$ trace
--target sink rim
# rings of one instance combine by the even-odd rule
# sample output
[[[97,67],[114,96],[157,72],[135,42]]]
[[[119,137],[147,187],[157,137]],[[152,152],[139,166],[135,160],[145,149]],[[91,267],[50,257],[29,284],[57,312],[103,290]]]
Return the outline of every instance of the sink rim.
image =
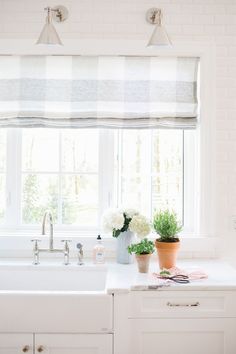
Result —
[[[6,289],[0,289],[0,296],[8,294],[9,295],[35,295],[60,296],[87,295],[107,294],[107,281],[108,269],[107,265],[103,264],[98,266],[94,264],[90,264],[78,265],[74,263],[67,265],[46,262],[38,265],[31,264],[24,262],[10,262],[8,263],[0,263],[0,272],[22,272],[22,274],[29,274],[29,278],[34,273],[48,272],[50,275],[50,271],[54,272],[63,273],[63,277],[67,273],[71,274],[80,273],[103,273],[104,279],[103,278],[104,286],[102,289],[86,290],[81,289],[79,290],[75,290],[70,288],[61,290],[57,288],[48,290],[42,289],[38,289],[34,290],[30,289],[24,289],[20,288],[10,289],[6,285]]]
[[[16,270],[14,269],[21,270],[57,270],[57,269],[61,271],[63,270],[68,271],[88,271],[103,272],[108,271],[108,266],[105,264],[100,264],[86,263],[82,265],[79,265],[73,262],[67,265],[62,264],[64,263],[48,262],[43,262],[42,260],[42,263],[36,265],[32,263],[26,262],[0,262],[0,271],[3,270]]]

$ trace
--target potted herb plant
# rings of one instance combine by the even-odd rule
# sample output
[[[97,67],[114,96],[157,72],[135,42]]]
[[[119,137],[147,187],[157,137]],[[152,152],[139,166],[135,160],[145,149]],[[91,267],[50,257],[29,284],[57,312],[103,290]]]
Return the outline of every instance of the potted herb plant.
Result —
[[[140,273],[148,273],[150,260],[151,256],[154,251],[154,243],[146,238],[137,243],[134,243],[129,246],[128,247],[128,251],[130,254],[134,253],[137,261],[138,267]]]
[[[104,232],[111,232],[113,237],[117,239],[117,245],[116,252],[117,262],[123,264],[128,264],[132,262],[132,256],[128,252],[128,246],[132,243],[135,233],[138,238],[142,239],[150,233],[150,225],[146,217],[141,214],[135,209],[108,209],[103,215],[102,221]]]
[[[178,233],[183,229],[178,220],[175,212],[171,212],[168,210],[156,212],[153,218],[153,227],[154,229],[160,237],[156,239],[155,244],[157,250],[159,262],[160,269],[164,268],[169,269],[176,265],[176,260],[178,251],[180,246],[180,241],[178,235]]]

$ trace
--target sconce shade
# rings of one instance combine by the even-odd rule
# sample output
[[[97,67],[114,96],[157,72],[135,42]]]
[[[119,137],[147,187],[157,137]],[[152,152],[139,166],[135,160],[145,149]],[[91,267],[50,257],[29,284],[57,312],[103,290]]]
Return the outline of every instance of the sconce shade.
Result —
[[[36,43],[37,44],[56,45],[63,45],[52,22],[51,13],[50,8],[49,10],[46,18],[46,22],[40,34],[39,38]]]
[[[170,39],[163,25],[158,25],[158,23],[155,27],[150,39],[147,45],[147,47],[166,46],[171,46],[172,44]]]
[[[55,45],[63,45],[57,33],[55,28],[52,23],[47,24],[47,22],[44,26],[42,31],[36,44],[40,44]]]

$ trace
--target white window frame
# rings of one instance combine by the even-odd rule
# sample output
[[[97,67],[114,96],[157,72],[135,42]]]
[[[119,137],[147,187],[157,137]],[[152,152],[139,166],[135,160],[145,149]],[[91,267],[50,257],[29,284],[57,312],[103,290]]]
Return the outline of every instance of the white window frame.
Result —
[[[195,199],[196,181],[195,177],[196,171],[196,159],[197,155],[196,146],[196,131],[194,130],[191,131],[191,136],[185,133],[185,130],[183,130],[183,194],[183,215],[184,227],[181,235],[193,235],[196,222],[195,218],[196,214],[195,207],[196,209]],[[152,171],[151,152],[153,145],[146,140],[145,150],[145,154],[147,161],[147,167],[150,171],[149,177],[147,173],[147,179],[146,184],[150,186]],[[147,210],[146,214],[149,216],[153,213],[152,206],[152,186],[144,192],[149,194],[149,203],[146,210]],[[118,151],[117,158],[118,162],[119,170],[121,169],[121,163],[120,159],[122,148],[120,141],[121,137],[119,133]],[[118,197],[118,205],[122,205],[122,201]],[[117,180],[118,184],[120,183],[120,180]]]
[[[34,230],[38,229],[39,225],[25,224],[21,224],[21,205],[22,175],[21,157],[22,147],[22,130],[11,128],[7,130],[7,139],[6,174],[6,207],[5,220],[4,224],[0,226],[0,233],[5,231],[20,232]],[[112,158],[113,146],[112,142],[113,136],[113,132],[103,129],[99,131],[99,168],[98,172],[99,178],[99,187],[98,204],[100,205],[98,219],[101,219],[102,211],[112,206],[113,201],[112,198],[113,176],[112,171],[114,170],[113,165],[114,163]],[[91,232],[93,233],[98,231],[98,227],[81,227],[78,225],[63,225],[59,224],[55,226],[55,230],[61,231],[65,230],[70,233],[76,232],[78,233]],[[61,170],[60,166],[56,174],[60,174]],[[107,149],[107,144],[109,144],[109,149]],[[112,176],[112,179],[107,177]],[[47,172],[41,172],[44,174]]]
[[[22,231],[21,232],[38,229],[39,225],[23,224],[21,222],[22,205],[21,201],[22,181],[22,168],[21,164],[22,158],[22,129],[7,129],[7,149],[6,188],[6,209],[5,224],[0,227],[0,230]],[[98,199],[99,207],[98,220],[101,220],[102,214],[107,208],[113,207],[117,207],[121,204],[114,192],[118,185],[115,184],[120,181],[115,174],[115,157],[114,152],[116,148],[116,140],[117,136],[115,130],[103,129],[99,129],[99,168],[98,172],[99,184],[99,191]],[[195,159],[194,146],[194,138],[185,138],[185,134],[183,130],[184,145],[183,158],[183,202],[184,220],[188,220],[188,224],[184,223],[184,232],[193,233],[194,217],[195,213],[194,210],[193,195],[192,191],[195,172],[194,163]],[[99,227],[80,227],[80,225],[61,225],[59,216],[59,223],[54,226],[57,231],[65,231],[68,233],[76,232],[81,235],[85,232],[90,232],[93,234],[99,232]],[[145,155],[150,157],[149,165],[151,174],[151,154],[152,144],[150,140],[146,139],[145,151]],[[152,191],[149,187],[149,210],[147,210],[147,215],[151,215],[151,195]],[[119,159],[122,147],[119,141],[117,154],[118,166],[120,163]],[[149,186],[151,177],[149,175],[147,183]],[[58,176],[61,172],[60,165],[57,174]],[[59,146],[59,152],[61,149],[61,140]],[[45,170],[43,174],[48,173]]]
[[[217,201],[216,180],[214,177],[215,171],[216,150],[215,147],[215,117],[216,111],[215,107],[216,101],[215,95],[216,59],[216,47],[215,42],[203,39],[201,40],[188,39],[183,37],[180,41],[177,40],[171,48],[160,48],[146,49],[144,41],[139,39],[135,40],[124,39],[115,41],[112,39],[80,39],[80,46],[75,46],[73,39],[68,39],[66,45],[60,48],[56,48],[44,47],[43,49],[33,45],[31,39],[22,39],[19,44],[19,39],[0,39],[0,55],[50,55],[54,54],[61,55],[101,55],[162,56],[199,56],[201,64],[200,80],[201,84],[201,109],[200,116],[201,120],[197,130],[196,148],[197,152],[196,171],[195,179],[197,188],[196,191],[197,197],[194,202],[196,206],[195,225],[195,230],[194,235],[183,237],[181,249],[184,255],[191,258],[208,257],[216,257],[219,253],[219,247],[218,243],[219,237],[216,226],[216,210],[215,206]],[[22,237],[20,242],[18,235],[10,238],[6,233],[1,232],[0,243],[0,255],[4,256],[11,255],[20,255],[17,250],[14,254],[13,249],[21,249],[23,255],[26,248],[31,251],[31,246],[27,239]],[[88,238],[84,239],[79,237],[80,241],[85,242],[85,247],[91,248],[95,243],[90,243]],[[115,248],[115,240],[109,240],[106,248]]]

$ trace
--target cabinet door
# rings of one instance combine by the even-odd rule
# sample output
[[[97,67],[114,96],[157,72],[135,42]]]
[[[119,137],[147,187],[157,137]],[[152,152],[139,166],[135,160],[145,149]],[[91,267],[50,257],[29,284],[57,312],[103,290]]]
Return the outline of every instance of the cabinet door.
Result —
[[[23,354],[21,353],[33,354],[33,335],[31,334],[6,334],[0,333],[0,354]]]
[[[45,354],[102,354],[112,354],[112,334],[50,334],[35,334],[35,352],[36,354],[41,352]]]
[[[236,319],[167,319],[155,320],[144,319],[140,320],[130,320],[131,333],[128,353],[131,354],[213,354],[236,354],[236,337],[235,333],[236,323]]]

